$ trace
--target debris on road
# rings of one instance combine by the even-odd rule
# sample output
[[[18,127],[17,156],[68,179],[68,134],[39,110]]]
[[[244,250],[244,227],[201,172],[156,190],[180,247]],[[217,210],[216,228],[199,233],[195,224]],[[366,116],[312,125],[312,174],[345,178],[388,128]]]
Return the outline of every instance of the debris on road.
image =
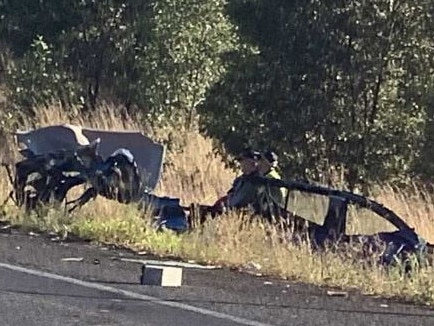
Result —
[[[179,267],[149,264],[143,264],[142,269],[142,273],[140,281],[141,285],[150,285],[166,287],[179,287],[182,285],[183,273],[183,269]]]
[[[348,296],[348,292],[342,291],[334,291],[328,290],[327,293],[328,296],[335,296],[342,297],[346,297]]]
[[[80,262],[84,261],[84,258],[82,257],[71,257],[67,258],[62,258],[61,261],[68,262]]]

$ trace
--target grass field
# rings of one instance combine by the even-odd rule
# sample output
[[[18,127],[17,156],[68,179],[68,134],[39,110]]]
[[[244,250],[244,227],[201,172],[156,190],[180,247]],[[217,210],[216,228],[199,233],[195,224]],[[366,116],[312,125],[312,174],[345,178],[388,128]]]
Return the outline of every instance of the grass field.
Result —
[[[177,236],[170,233],[156,233],[150,226],[148,218],[131,207],[112,202],[99,197],[72,216],[65,216],[62,212],[49,209],[41,215],[26,216],[10,204],[3,207],[3,217],[26,227],[54,231],[64,234],[72,233],[101,242],[117,244],[139,251],[148,251],[156,254],[177,256],[183,259],[235,267],[257,266],[256,272],[315,284],[340,287],[348,289],[357,288],[368,294],[377,294],[399,297],[425,303],[434,303],[434,285],[433,270],[431,266],[418,272],[412,279],[405,278],[396,272],[387,274],[379,269],[356,263],[352,249],[344,256],[327,252],[320,255],[311,253],[307,247],[297,247],[289,243],[279,242],[275,232],[259,222],[251,224],[245,223],[245,217],[233,214],[210,222],[202,229],[187,235]],[[37,126],[59,123],[70,123],[107,129],[134,129],[143,130],[157,139],[171,139],[178,146],[168,152],[162,178],[156,194],[179,197],[185,205],[192,203],[212,203],[229,188],[236,172],[226,168],[220,157],[213,154],[212,140],[195,133],[182,130],[171,130],[172,135],[166,130],[149,130],[132,120],[120,121],[114,108],[106,105],[89,118],[71,117],[65,114],[61,108],[54,106],[48,109],[41,109],[36,122],[32,122]],[[393,191],[391,187],[385,186],[377,191],[376,200],[394,210],[430,242],[434,242],[434,198],[416,188],[406,192]],[[318,196],[308,196],[294,192],[290,201],[290,209],[315,221],[322,222],[326,202]],[[364,210],[352,210],[350,214],[348,229],[350,233],[374,232],[394,229],[379,218]],[[1,170],[0,187],[0,200],[5,199],[10,188],[5,172]],[[16,147],[9,138],[2,146],[3,159],[8,160]]]

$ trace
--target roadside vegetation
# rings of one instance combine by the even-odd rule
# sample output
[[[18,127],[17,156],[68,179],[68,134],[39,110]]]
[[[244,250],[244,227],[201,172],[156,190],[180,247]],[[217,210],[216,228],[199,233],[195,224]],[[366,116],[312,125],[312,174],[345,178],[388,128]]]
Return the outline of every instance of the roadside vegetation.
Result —
[[[99,197],[70,216],[65,215],[62,210],[47,208],[29,216],[18,210],[11,202],[2,208],[2,218],[21,226],[28,230],[57,232],[61,238],[70,234],[101,243],[117,245],[139,252],[146,252],[163,256],[173,256],[185,260],[234,268],[260,275],[268,275],[326,286],[336,286],[347,290],[358,289],[365,293],[389,296],[424,303],[434,303],[434,283],[432,266],[423,269],[410,278],[403,277],[398,268],[390,273],[373,266],[378,255],[363,263],[357,258],[357,244],[344,254],[328,252],[317,254],[310,252],[307,245],[297,246],[280,240],[277,232],[261,222],[247,223],[247,216],[237,214],[225,215],[188,234],[176,235],[170,232],[155,232],[150,216],[140,212],[133,207],[121,204]],[[222,157],[213,153],[212,140],[194,132],[178,130],[172,141],[176,144],[182,144],[169,151],[162,178],[156,193],[181,198],[184,205],[192,203],[211,203],[229,188],[237,172],[225,166]],[[429,241],[434,242],[434,197],[414,187],[413,193],[397,191],[390,186],[378,190],[375,199],[393,209],[420,232]],[[135,118],[126,123],[117,119],[116,108],[105,105],[85,121],[81,117],[70,118],[57,106],[39,109],[36,124],[40,126],[65,122],[110,129],[143,129]],[[325,203],[321,197],[294,193],[291,199],[290,209],[313,220],[321,222],[324,215]],[[381,230],[388,230],[392,226],[364,210],[350,213],[349,233],[371,233]],[[3,169],[0,184],[0,198],[5,198],[11,187]],[[167,130],[149,131],[157,138],[167,137]],[[82,188],[77,186],[70,196],[78,196]],[[8,142],[8,147],[15,148],[15,144]]]
[[[228,1],[154,0],[149,6],[140,1],[70,2],[47,0],[34,4],[24,2],[19,7],[0,1],[0,62],[0,159],[12,162],[16,157],[16,148],[8,131],[59,123],[70,123],[107,129],[138,129],[164,143],[168,150],[162,178],[156,193],[181,198],[183,203],[212,203],[228,189],[237,171],[230,158],[245,146],[274,147],[280,155],[284,178],[305,179],[366,194],[394,210],[430,242],[434,242],[434,196],[430,186],[434,170],[432,144],[434,125],[432,117],[434,82],[433,24],[430,1],[419,1],[416,7],[401,1],[349,2],[343,5],[321,1]],[[136,250],[250,270],[254,272],[322,285],[361,289],[364,293],[399,297],[426,303],[434,303],[434,282],[432,265],[423,269],[408,279],[397,270],[389,273],[358,261],[355,247],[346,254],[327,252],[314,255],[305,247],[279,241],[277,233],[259,222],[247,224],[246,217],[236,215],[224,216],[189,234],[177,236],[169,232],[157,233],[151,228],[149,215],[99,197],[71,216],[64,215],[62,210],[50,208],[28,217],[9,203],[1,209],[1,217],[30,229],[51,230],[65,236],[70,233],[100,242],[116,244]],[[321,198],[293,193],[290,209],[308,218],[321,222],[325,206]],[[371,233],[391,227],[363,209],[350,213],[349,228],[351,233]],[[11,186],[3,169],[0,180],[0,200],[6,199]]]

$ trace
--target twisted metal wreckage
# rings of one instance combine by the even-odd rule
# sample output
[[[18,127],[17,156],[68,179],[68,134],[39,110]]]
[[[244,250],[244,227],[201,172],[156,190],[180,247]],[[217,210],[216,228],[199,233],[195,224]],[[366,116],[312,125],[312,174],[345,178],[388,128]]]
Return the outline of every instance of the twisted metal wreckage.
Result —
[[[8,170],[13,188],[9,196],[19,206],[33,211],[38,204],[61,203],[65,201],[67,210],[71,212],[99,195],[125,204],[136,203],[140,209],[151,207],[156,220],[156,227],[169,229],[179,232],[184,232],[196,227],[196,221],[203,222],[206,218],[218,215],[210,206],[193,204],[188,207],[181,206],[179,198],[161,197],[152,194],[159,181],[165,152],[165,148],[139,132],[119,131],[109,131],[82,128],[74,125],[56,125],[27,131],[17,131],[15,135],[17,142],[27,146],[19,152],[25,158],[15,164],[15,175],[11,177],[10,168]],[[290,190],[325,196],[329,198],[328,210],[322,225],[313,222],[289,212],[287,207],[281,209],[281,218],[285,223],[285,229],[292,239],[309,239],[313,249],[321,249],[328,243],[343,245],[354,241],[369,247],[372,252],[381,251],[379,264],[389,265],[399,262],[410,262],[409,257],[416,257],[417,264],[422,265],[426,262],[428,252],[432,252],[433,248],[395,213],[382,205],[365,197],[352,193],[304,183],[259,177],[255,177],[249,181],[273,187],[284,187]],[[381,232],[370,235],[346,235],[347,216],[349,204],[371,210],[381,218],[385,219],[398,229],[393,232]],[[65,200],[68,192],[72,187],[83,185],[91,185],[80,197],[69,202]]]

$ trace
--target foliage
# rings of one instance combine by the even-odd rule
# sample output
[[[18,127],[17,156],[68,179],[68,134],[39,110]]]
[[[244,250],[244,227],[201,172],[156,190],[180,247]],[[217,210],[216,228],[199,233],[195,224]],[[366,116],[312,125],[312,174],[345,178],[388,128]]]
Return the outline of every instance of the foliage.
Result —
[[[66,109],[79,102],[84,111],[91,112],[104,100],[123,106],[128,114],[140,112],[147,124],[170,125],[170,129],[195,128],[199,122],[203,132],[221,142],[230,155],[248,145],[274,148],[279,152],[285,176],[306,178],[329,183],[342,179],[351,190],[360,187],[365,190],[374,182],[392,181],[400,183],[416,177],[430,178],[434,169],[431,151],[434,128],[432,117],[434,60],[432,7],[429,0],[418,1],[417,5],[400,0],[347,1],[255,0],[205,0],[199,3],[192,0],[170,0],[134,1],[110,0],[99,2],[91,0],[72,1],[54,0],[13,2],[0,0],[0,42],[11,49],[16,63],[7,80],[10,93],[9,102],[26,114],[39,105],[59,100]]]
[[[1,5],[8,14],[3,17],[3,31],[12,37],[17,29],[26,36],[22,38],[23,42],[34,35],[35,29],[48,39],[53,46],[49,49],[41,48],[46,43],[32,43],[29,53],[9,39],[17,53],[24,53],[23,63],[28,82],[39,78],[38,83],[47,90],[51,88],[51,84],[41,79],[40,75],[48,72],[47,63],[60,68],[86,91],[83,98],[86,110],[94,110],[102,94],[104,99],[122,103],[130,111],[137,107],[148,115],[150,120],[158,119],[163,120],[188,115],[187,124],[192,125],[196,116],[196,107],[204,98],[204,93],[225,71],[225,66],[220,59],[221,55],[236,48],[238,44],[234,27],[224,14],[225,0],[211,0],[200,3],[192,0],[175,1],[171,0],[156,0],[149,3],[138,1],[127,2],[114,0],[101,2],[84,0],[67,7],[71,12],[71,18],[62,23],[60,31],[46,31],[56,27],[55,21],[63,17],[65,8],[56,5],[54,0],[46,0],[39,6],[24,1],[19,7],[6,2]],[[55,97],[56,94],[37,95],[32,92],[26,94],[29,106],[41,101],[41,97]],[[32,18],[26,23],[19,20],[18,15],[34,10]],[[34,21],[42,19],[42,11],[48,11],[44,24],[34,29]],[[33,69],[28,61],[29,54],[38,62]],[[16,70],[14,79],[23,79]],[[59,62],[55,62],[51,55],[55,56]],[[24,87],[32,87],[22,82]],[[6,27],[12,25],[12,29]]]
[[[236,62],[225,80],[209,92],[206,103],[202,107],[204,129],[210,135],[224,140],[233,151],[239,150],[240,145],[250,142],[254,146],[272,146],[281,153],[287,175],[306,177],[333,183],[333,171],[343,176],[351,190],[360,184],[365,190],[369,182],[403,178],[409,175],[419,154],[428,103],[424,100],[433,67],[432,48],[428,46],[430,31],[430,9],[428,0],[414,7],[400,1],[392,3],[378,0],[369,2],[293,1],[274,1],[272,5],[264,1],[232,1],[231,12],[245,38],[259,46],[260,54]]]
[[[162,117],[177,118],[187,116],[187,124],[191,127],[196,116],[196,108],[204,99],[205,91],[217,81],[225,72],[225,66],[222,62],[221,55],[234,50],[238,45],[234,27],[229,22],[224,13],[225,0],[219,0],[200,2],[193,0],[160,0],[154,2],[150,26],[149,43],[143,49],[145,59],[143,63],[144,79],[148,84],[146,88],[154,118],[165,111],[170,109],[170,112]]]
[[[24,111],[25,114],[31,114],[34,107],[43,106],[49,106],[54,99],[60,101],[65,108],[71,107],[79,103],[79,88],[57,62],[51,46],[45,42],[42,36],[38,36],[30,46],[31,50],[25,54],[22,60],[8,72],[7,81],[12,91],[9,95],[10,102],[16,107],[16,111]]]

